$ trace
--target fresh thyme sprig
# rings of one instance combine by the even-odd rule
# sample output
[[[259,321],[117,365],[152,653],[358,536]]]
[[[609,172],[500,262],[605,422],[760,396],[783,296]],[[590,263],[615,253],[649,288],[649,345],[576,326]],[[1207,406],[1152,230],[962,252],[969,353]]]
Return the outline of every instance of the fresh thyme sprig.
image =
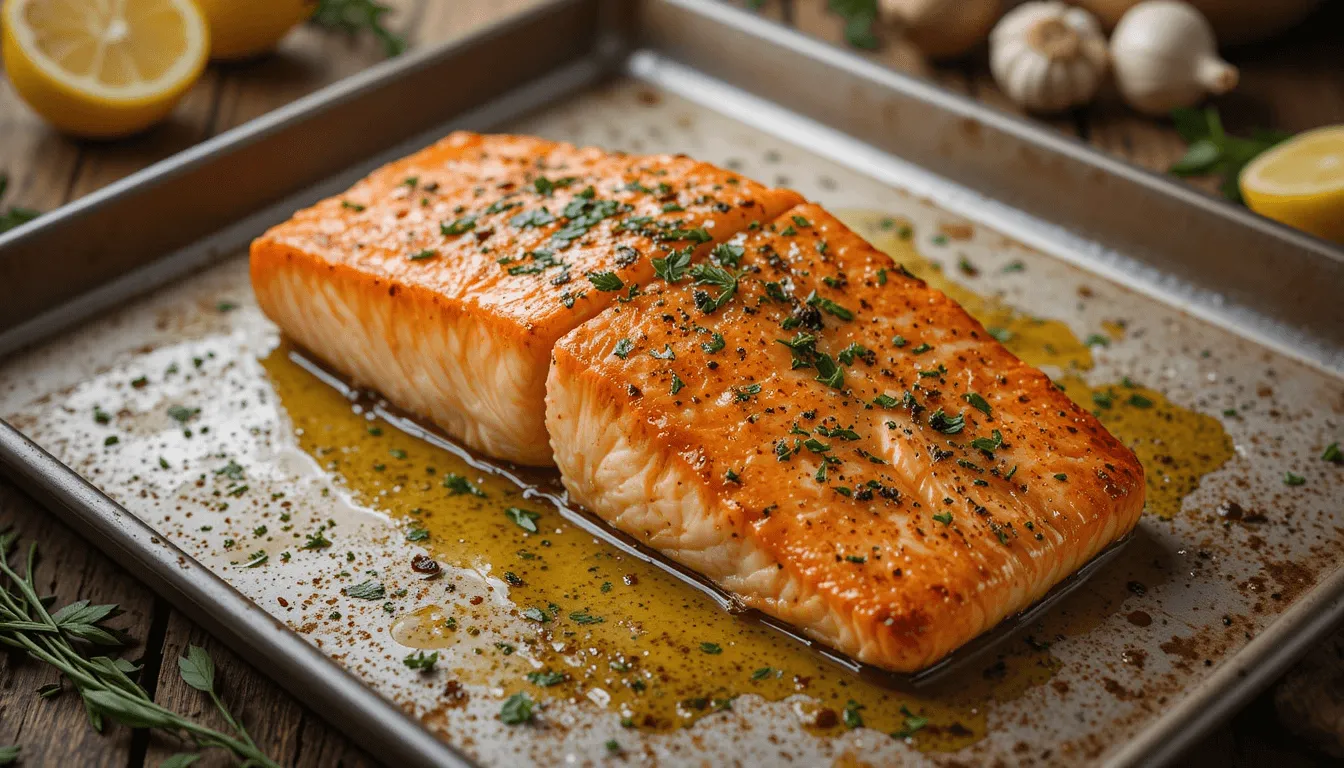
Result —
[[[310,21],[316,25],[348,34],[354,36],[366,30],[371,33],[381,42],[388,57],[394,57],[405,51],[407,44],[405,38],[390,31],[382,22],[382,17],[392,11],[390,7],[374,0],[320,0],[318,7]]]
[[[86,600],[72,603],[52,612],[47,608],[51,601],[38,596],[33,571],[36,559],[36,544],[30,545],[20,571],[10,566],[10,552],[18,538],[13,533],[0,533],[0,643],[25,651],[31,657],[55,667],[71,683],[84,702],[91,725],[100,732],[106,718],[133,728],[154,728],[191,741],[201,748],[220,748],[229,751],[240,765],[279,768],[278,764],[268,758],[224,706],[214,686],[214,665],[206,651],[193,645],[178,663],[182,678],[190,686],[209,695],[235,734],[227,734],[198,724],[155,703],[141,687],[128,676],[140,670],[126,660],[101,655],[86,657],[77,649],[75,642],[114,647],[124,644],[118,634],[100,624],[117,613],[116,605],[90,605]],[[47,686],[40,692],[43,697],[59,694],[59,686]]]

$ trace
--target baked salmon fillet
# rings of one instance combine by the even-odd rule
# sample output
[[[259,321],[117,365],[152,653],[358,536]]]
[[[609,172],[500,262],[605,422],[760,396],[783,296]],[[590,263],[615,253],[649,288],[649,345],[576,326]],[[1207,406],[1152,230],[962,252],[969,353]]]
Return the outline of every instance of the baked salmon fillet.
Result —
[[[795,193],[767,188],[727,171],[680,156],[628,156],[522,136],[489,136],[459,132],[409,157],[384,166],[346,192],[302,211],[253,242],[250,253],[251,280],[261,308],[290,337],[360,385],[374,388],[396,406],[428,419],[465,444],[490,456],[524,464],[549,465],[552,455],[544,426],[544,389],[552,347],[559,338],[653,278],[655,258],[694,258],[757,221],[768,221],[802,200]]]
[[[657,276],[630,302],[613,305],[566,335],[555,348],[548,381],[546,419],[556,460],[571,498],[622,530],[714,581],[742,601],[863,662],[904,673],[926,668],[1002,619],[1030,605],[1084,562],[1132,529],[1144,505],[1143,471],[1135,456],[1039,371],[1019,361],[956,303],[922,283],[816,205],[803,205],[715,247],[710,255],[659,262]]]

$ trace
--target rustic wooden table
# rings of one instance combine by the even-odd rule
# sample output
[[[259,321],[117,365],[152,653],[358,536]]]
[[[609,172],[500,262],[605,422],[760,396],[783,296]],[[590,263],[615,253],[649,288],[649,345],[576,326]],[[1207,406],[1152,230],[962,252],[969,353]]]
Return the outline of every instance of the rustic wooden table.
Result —
[[[86,143],[68,140],[46,129],[19,101],[7,82],[0,82],[0,170],[11,180],[7,203],[47,211],[87,194],[148,165],[382,59],[379,43],[306,27],[287,37],[278,54],[244,64],[211,67],[185,98],[170,121],[138,137],[120,142]],[[376,764],[300,702],[294,700],[125,573],[8,482],[0,479],[0,529],[12,527],[43,550],[37,578],[45,591],[67,601],[117,602],[125,612],[117,623],[137,642],[128,655],[144,665],[142,684],[163,705],[224,727],[206,700],[179,680],[175,663],[189,644],[203,645],[216,657],[225,699],[267,752],[285,765],[319,766]],[[1336,2],[1281,40],[1228,53],[1244,74],[1241,89],[1217,102],[1233,132],[1260,126],[1293,131],[1344,121],[1344,3]],[[115,726],[101,735],[88,726],[81,704],[74,696],[38,699],[36,689],[58,678],[52,669],[12,654],[0,656],[0,745],[20,744],[25,765],[156,766],[181,745]],[[1096,106],[1047,122],[1053,127],[1145,167],[1161,170],[1182,154],[1184,146],[1169,124],[1135,116],[1110,97]],[[1313,765],[1327,762],[1285,734],[1266,693],[1192,751],[1190,761],[1202,765]],[[415,46],[445,41],[544,0],[386,0],[395,9],[388,21]],[[1013,109],[990,79],[982,58],[932,67],[897,43],[886,41],[871,57],[1003,109]],[[842,40],[842,22],[825,10],[825,0],[767,0],[759,12],[834,43]],[[226,764],[217,754],[197,765]]]

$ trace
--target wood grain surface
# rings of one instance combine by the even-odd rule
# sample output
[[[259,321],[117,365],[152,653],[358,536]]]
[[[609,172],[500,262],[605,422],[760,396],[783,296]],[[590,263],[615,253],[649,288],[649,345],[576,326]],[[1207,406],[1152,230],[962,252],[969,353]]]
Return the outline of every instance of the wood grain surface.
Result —
[[[11,179],[6,203],[46,211],[93,192],[152,163],[380,61],[383,50],[374,39],[355,39],[305,26],[286,38],[277,53],[251,62],[211,67],[185,98],[169,121],[139,136],[116,142],[75,142],[52,132],[24,107],[7,82],[0,81],[0,171]],[[119,603],[125,612],[114,622],[136,641],[127,656],[145,665],[142,682],[160,704],[222,726],[208,700],[181,682],[176,662],[190,643],[205,646],[215,658],[223,698],[268,753],[287,766],[360,766],[376,764],[316,716],[129,576],[8,482],[0,478],[0,529],[12,527],[42,547],[38,576],[45,591],[65,601],[80,599]],[[1230,131],[1261,127],[1295,131],[1344,120],[1344,3],[1334,2],[1280,40],[1227,53],[1242,69],[1242,87],[1217,102]],[[24,765],[155,767],[184,745],[115,726],[100,735],[90,728],[77,696],[38,699],[34,690],[58,679],[54,671],[16,655],[0,653],[0,745],[21,744]],[[1186,756],[1188,764],[1293,767],[1331,764],[1323,754],[1301,744],[1279,720],[1270,691],[1260,697]],[[1152,170],[1164,170],[1185,147],[1169,124],[1135,116],[1111,94],[1104,94],[1096,106],[1046,121],[1053,128]],[[384,0],[394,9],[389,22],[416,47],[449,40],[545,0]],[[951,64],[931,64],[895,35],[883,32],[881,49],[863,55],[1002,109],[1016,111],[990,79],[982,52]],[[757,11],[764,17],[842,45],[843,23],[825,9],[825,0],[766,0]],[[196,765],[228,765],[219,754]]]

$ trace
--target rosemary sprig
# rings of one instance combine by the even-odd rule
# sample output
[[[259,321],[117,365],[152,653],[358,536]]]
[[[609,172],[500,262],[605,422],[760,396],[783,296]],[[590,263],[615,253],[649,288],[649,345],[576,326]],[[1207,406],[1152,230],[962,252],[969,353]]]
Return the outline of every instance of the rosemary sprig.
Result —
[[[31,657],[55,667],[70,682],[83,701],[92,727],[101,732],[105,718],[133,728],[153,728],[193,742],[197,747],[226,749],[243,766],[280,767],[266,756],[224,706],[214,686],[214,666],[207,652],[193,645],[178,663],[182,678],[190,686],[209,695],[233,731],[231,735],[198,724],[155,703],[130,676],[140,669],[126,660],[101,655],[86,657],[77,649],[75,642],[114,647],[123,645],[118,633],[100,624],[117,613],[116,605],[92,605],[82,600],[51,612],[47,607],[50,601],[37,595],[34,577],[36,545],[30,545],[20,571],[10,566],[10,552],[18,538],[13,533],[0,533],[0,643],[26,652]],[[58,693],[60,688],[44,688],[40,694],[45,697]],[[187,764],[184,755],[177,764]]]
[[[381,42],[388,57],[394,57],[405,51],[407,43],[403,37],[390,31],[382,22],[382,17],[391,11],[390,7],[374,0],[320,0],[317,9],[309,21],[319,26],[342,32],[354,36],[366,30],[371,33]]]

